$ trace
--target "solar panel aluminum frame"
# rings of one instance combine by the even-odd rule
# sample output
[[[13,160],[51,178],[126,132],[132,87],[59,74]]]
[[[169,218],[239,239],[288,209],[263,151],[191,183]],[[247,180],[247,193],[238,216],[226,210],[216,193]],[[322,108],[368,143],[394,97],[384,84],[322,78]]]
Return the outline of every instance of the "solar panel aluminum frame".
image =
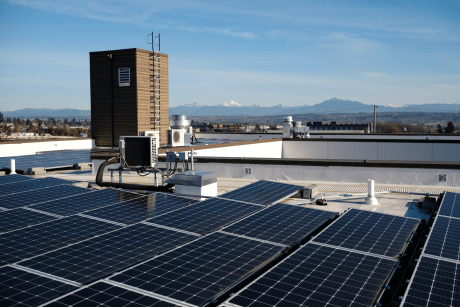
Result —
[[[460,263],[460,260],[456,260],[439,256],[429,254],[425,253],[425,251],[431,238],[431,236],[433,233],[432,229],[433,230],[438,220],[438,216],[441,216],[445,218],[451,219],[460,220],[460,218],[452,217],[441,215],[437,215],[431,227],[430,233],[429,234],[424,245],[422,250],[421,255],[436,259],[437,259],[450,262]]]
[[[10,264],[9,266],[20,270],[25,271],[30,273],[48,278],[62,282],[73,286],[78,287],[82,286],[82,284],[60,277],[50,274],[32,269],[16,264]]]
[[[312,237],[310,242],[320,245],[343,250],[348,251],[355,252],[363,254],[370,256],[373,256],[388,259],[396,259],[393,257],[376,254],[358,250],[346,248],[334,245],[327,244],[315,241],[316,236]],[[351,210],[352,209],[348,209],[340,215],[335,220],[322,230],[323,231],[327,230],[328,228],[333,226],[334,224],[335,223],[339,221],[341,217]],[[411,240],[415,232],[415,230],[414,230],[411,235],[409,241],[406,242],[412,241]],[[401,254],[405,253],[404,252],[407,248],[408,245],[407,243]],[[398,217],[401,217],[396,215],[384,213],[385,215],[389,215]],[[409,217],[403,217],[405,218],[418,220],[420,220],[415,218]],[[365,210],[356,209],[355,210],[363,211]],[[319,235],[322,233],[318,234]]]

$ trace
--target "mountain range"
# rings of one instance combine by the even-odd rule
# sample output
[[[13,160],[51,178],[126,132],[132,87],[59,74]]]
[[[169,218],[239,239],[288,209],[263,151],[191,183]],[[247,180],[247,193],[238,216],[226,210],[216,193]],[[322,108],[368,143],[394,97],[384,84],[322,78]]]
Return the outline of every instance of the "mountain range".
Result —
[[[374,106],[361,103],[357,101],[344,100],[336,98],[333,98],[311,106],[307,105],[290,107],[279,104],[275,106],[265,107],[258,105],[245,106],[232,100],[216,105],[210,106],[196,103],[183,105],[169,108],[169,115],[182,114],[192,116],[242,116],[240,115],[253,116],[288,115],[315,113],[325,114],[328,113],[368,113],[373,112]],[[38,109],[29,108],[13,111],[3,111],[4,117],[19,117],[24,118],[47,117],[67,118],[80,117],[91,117],[91,110],[65,109]],[[441,104],[434,104],[406,105],[399,107],[390,105],[386,106],[379,105],[377,109],[377,113],[387,112],[460,112],[460,104]]]
[[[255,116],[287,115],[316,113],[366,113],[373,112],[374,106],[361,103],[357,101],[344,100],[336,98],[333,98],[312,106],[307,105],[288,107],[280,104],[275,106],[265,107],[258,105],[245,106],[240,103],[231,100],[217,105],[211,106],[194,103],[175,107],[170,107],[169,111],[170,115],[179,114],[184,114],[190,116],[242,116],[240,115]],[[390,105],[386,106],[379,105],[376,112],[460,112],[460,104],[434,104],[406,105],[399,107]]]

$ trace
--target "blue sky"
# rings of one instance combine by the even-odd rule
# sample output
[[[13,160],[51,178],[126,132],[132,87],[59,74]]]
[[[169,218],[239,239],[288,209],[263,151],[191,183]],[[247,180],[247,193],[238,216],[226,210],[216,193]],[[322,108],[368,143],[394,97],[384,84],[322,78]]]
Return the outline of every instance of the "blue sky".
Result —
[[[312,105],[334,97],[362,102],[368,104],[394,105],[436,103],[460,103],[460,4],[456,1],[433,0],[401,1],[250,1],[154,1],[82,0],[78,1],[20,0],[0,0],[0,112],[25,108],[67,108],[90,109],[89,51],[135,48],[151,49],[146,36],[152,31],[161,33],[161,52],[169,54],[170,106],[197,103],[212,105],[231,100],[247,105],[258,104],[266,107],[281,104],[288,106]]]

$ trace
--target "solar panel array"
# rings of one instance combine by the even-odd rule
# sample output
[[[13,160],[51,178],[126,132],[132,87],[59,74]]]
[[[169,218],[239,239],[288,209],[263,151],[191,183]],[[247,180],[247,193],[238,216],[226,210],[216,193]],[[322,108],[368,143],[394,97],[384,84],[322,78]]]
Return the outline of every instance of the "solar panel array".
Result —
[[[459,237],[460,225],[460,193],[446,192],[440,206],[426,243],[402,301],[402,306],[424,307],[425,306],[460,306],[460,241]]]
[[[9,232],[0,235],[0,265],[12,263],[28,258],[62,247],[108,232],[121,228],[120,226],[80,216],[73,216],[64,218]]]
[[[277,204],[258,212],[232,225],[225,227],[224,231],[236,234],[282,244],[286,245],[290,245],[300,240],[337,215],[337,213],[290,205],[282,204]]]
[[[80,283],[88,283],[105,276],[164,251],[197,238],[197,236],[192,235],[144,224],[138,224],[131,227],[124,228],[95,237],[91,239],[50,252],[19,263],[18,264],[25,267]]]
[[[249,214],[262,209],[261,206],[235,201],[225,199],[211,198],[198,203],[167,214],[149,219],[148,222],[200,234],[204,234],[215,230]]]
[[[374,212],[352,209],[344,214],[326,229],[319,234],[313,241],[319,243],[365,252],[392,257],[397,257],[403,250],[409,239],[419,224],[419,220],[415,219],[378,213]]]
[[[397,260],[365,255],[354,252],[331,248],[312,243],[308,243],[295,252],[229,300],[229,302],[238,306],[255,306],[259,307],[280,306],[372,306],[377,294],[390,274],[396,264]]]
[[[199,306],[205,303],[264,263],[277,255],[282,251],[282,247],[235,236],[218,233],[213,233],[139,265],[124,272],[111,277],[110,280],[124,284],[184,302]]]
[[[22,284],[16,281],[8,283],[12,292],[0,293],[0,299],[19,304],[23,301],[13,292],[30,293],[22,298],[26,301],[34,295],[41,297],[40,304],[60,295],[60,297],[46,306],[201,306],[227,291],[243,279],[279,257],[286,248],[295,249],[294,244],[310,235],[317,229],[335,217],[336,213],[284,204],[273,204],[299,191],[303,187],[262,181],[258,184],[237,190],[234,195],[254,192],[255,197],[241,201],[224,198],[213,198],[200,202],[162,193],[146,195],[115,190],[96,191],[87,189],[78,194],[69,190],[76,187],[66,184],[49,187],[39,186],[29,200],[18,197],[19,201],[11,199],[6,205],[10,210],[0,212],[5,218],[0,225],[9,232],[0,233],[0,265],[5,269],[30,274],[35,278],[46,278],[41,282],[59,281],[59,285],[51,298],[39,294],[34,283]],[[387,254],[368,254],[361,250],[364,245],[357,244],[354,249],[337,245],[333,237],[328,237],[325,243],[308,243],[286,258],[232,299],[241,300],[252,306],[273,306],[273,296],[279,305],[300,304],[292,294],[305,288],[306,282],[317,285],[306,298],[308,306],[321,302],[333,306],[340,300],[347,300],[357,306],[373,301],[398,259],[390,257],[410,230],[409,225],[417,220],[395,223],[396,217],[386,218],[356,214],[339,232],[345,233],[350,242],[360,234],[367,243],[372,235]],[[373,221],[385,235],[349,231],[350,227],[359,228]],[[261,291],[261,280],[276,281],[267,291]],[[385,240],[390,231],[382,226],[386,222],[393,231],[394,241]],[[351,211],[338,218],[343,222],[355,214]],[[271,275],[276,270],[282,270],[283,277]],[[334,221],[326,230],[341,224]],[[79,290],[66,294],[76,286],[81,286]],[[61,193],[47,193],[51,189]],[[14,195],[29,194],[25,191]],[[261,196],[264,189],[266,197]]]
[[[16,169],[25,170],[29,168],[39,167],[50,168],[73,165],[77,163],[87,163],[91,162],[90,154],[90,150],[68,150],[70,151],[65,151],[45,152],[33,155],[19,156],[4,157],[0,158],[0,169],[4,167],[10,167],[10,160],[15,158]]]
[[[295,194],[304,188],[304,186],[300,186],[276,182],[261,180],[255,182],[233,191],[220,195],[220,197],[232,200],[244,201],[253,203],[258,204],[267,205],[271,205],[281,201]]]

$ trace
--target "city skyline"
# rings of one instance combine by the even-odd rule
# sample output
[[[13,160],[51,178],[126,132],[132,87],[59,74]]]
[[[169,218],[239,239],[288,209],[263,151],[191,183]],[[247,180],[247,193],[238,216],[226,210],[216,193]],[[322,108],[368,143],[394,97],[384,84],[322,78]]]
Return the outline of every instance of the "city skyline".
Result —
[[[288,106],[312,105],[334,97],[370,104],[393,105],[460,102],[460,36],[459,5],[454,1],[407,1],[392,5],[376,2],[355,1],[344,4],[337,1],[328,1],[321,4],[301,1],[276,2],[264,1],[243,2],[175,1],[164,3],[108,1],[84,1],[77,4],[69,1],[3,1],[0,5],[0,25],[3,29],[0,38],[0,69],[3,73],[0,79],[0,112],[28,108],[67,108],[90,109],[89,52],[95,51],[132,48],[151,49],[146,40],[149,33],[162,33],[161,52],[169,55],[170,107],[196,103],[213,105],[232,100],[247,106],[255,104],[270,106],[281,104]]]

